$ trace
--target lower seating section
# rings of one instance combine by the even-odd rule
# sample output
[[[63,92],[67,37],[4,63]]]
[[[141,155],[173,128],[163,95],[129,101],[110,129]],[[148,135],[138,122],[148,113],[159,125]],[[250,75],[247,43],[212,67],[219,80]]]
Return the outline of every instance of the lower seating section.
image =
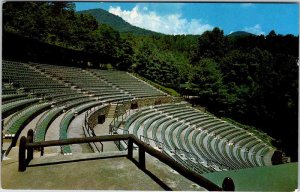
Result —
[[[195,109],[189,106],[185,103],[179,103],[175,104],[167,104],[148,107],[138,110],[134,113],[126,117],[124,121],[124,126],[116,127],[115,133],[121,134],[126,133],[132,133],[142,140],[164,152],[185,166],[201,174],[206,172],[236,169],[258,166],[264,166],[264,156],[270,151],[275,149],[270,144],[265,142],[254,134],[250,132],[210,115]],[[123,125],[119,123],[117,126]]]

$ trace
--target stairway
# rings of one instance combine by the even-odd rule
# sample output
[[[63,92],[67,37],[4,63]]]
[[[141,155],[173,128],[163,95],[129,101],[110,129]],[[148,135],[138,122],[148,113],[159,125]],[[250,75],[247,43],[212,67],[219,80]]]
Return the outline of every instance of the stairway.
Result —
[[[111,104],[110,107],[107,117],[108,118],[114,118],[115,113],[117,105],[118,104]]]

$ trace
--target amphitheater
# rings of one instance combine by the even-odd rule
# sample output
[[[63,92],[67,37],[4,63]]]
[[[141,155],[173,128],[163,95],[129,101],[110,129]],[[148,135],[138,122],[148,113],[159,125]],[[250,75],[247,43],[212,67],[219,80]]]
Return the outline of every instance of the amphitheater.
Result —
[[[225,121],[211,114],[194,107],[179,98],[174,98],[133,75],[127,72],[44,64],[39,63],[7,61],[2,60],[2,69],[2,187],[6,189],[86,189],[119,190],[219,190],[225,190],[223,181],[225,177],[233,182],[236,190],[294,190],[297,186],[297,163],[286,163],[286,157],[270,143],[272,139],[264,133],[255,130],[247,130]],[[22,158],[22,146],[24,142],[28,144],[25,148],[27,152],[25,168],[20,165]],[[72,144],[54,144],[53,140],[67,141],[73,137]],[[102,138],[102,141],[84,142],[84,138]],[[247,174],[254,178],[246,180]],[[37,144],[30,149],[30,144]],[[125,158],[131,155],[133,159]]]

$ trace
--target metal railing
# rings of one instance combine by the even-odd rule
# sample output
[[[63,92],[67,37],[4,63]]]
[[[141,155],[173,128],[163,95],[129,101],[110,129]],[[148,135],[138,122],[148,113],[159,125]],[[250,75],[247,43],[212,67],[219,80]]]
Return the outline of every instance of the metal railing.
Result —
[[[142,135],[140,135],[140,140],[148,144],[149,145],[150,145],[150,141],[153,141],[157,147],[161,150],[164,150],[164,143],[152,138],[147,137]]]
[[[152,156],[156,158],[170,167],[176,171],[183,176],[208,190],[213,191],[229,190],[232,191],[234,190],[234,184],[231,178],[225,178],[221,187],[213,183],[207,179],[196,173],[186,168],[165,154],[151,147],[147,144],[141,141],[135,136],[131,134],[115,135],[109,135],[92,137],[84,138],[72,138],[61,140],[56,140],[37,142],[33,142],[34,131],[30,129],[27,134],[27,138],[24,136],[21,138],[19,146],[19,171],[24,172],[29,163],[33,159],[33,155],[34,149],[40,149],[45,147],[66,145],[83,143],[96,142],[118,141],[123,140],[128,140],[128,146],[127,159],[134,161],[133,154],[134,149],[133,144],[138,145],[138,160],[137,164],[140,169],[146,170],[146,163],[145,152]]]

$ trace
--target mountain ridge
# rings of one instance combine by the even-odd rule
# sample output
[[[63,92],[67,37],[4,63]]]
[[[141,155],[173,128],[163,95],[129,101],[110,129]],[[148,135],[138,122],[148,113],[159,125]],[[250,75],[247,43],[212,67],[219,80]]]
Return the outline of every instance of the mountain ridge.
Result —
[[[96,8],[98,9],[92,9],[80,11],[78,11],[75,13],[82,14],[89,14],[95,17],[98,22],[101,23],[106,24],[110,26],[121,33],[131,33],[137,35],[166,35],[161,33],[160,33],[138,27],[130,24],[120,17],[116,15],[112,14],[105,10],[100,8]]]
[[[227,35],[229,37],[234,37],[249,36],[255,36],[257,35],[244,31],[236,31],[234,32],[233,32]]]

